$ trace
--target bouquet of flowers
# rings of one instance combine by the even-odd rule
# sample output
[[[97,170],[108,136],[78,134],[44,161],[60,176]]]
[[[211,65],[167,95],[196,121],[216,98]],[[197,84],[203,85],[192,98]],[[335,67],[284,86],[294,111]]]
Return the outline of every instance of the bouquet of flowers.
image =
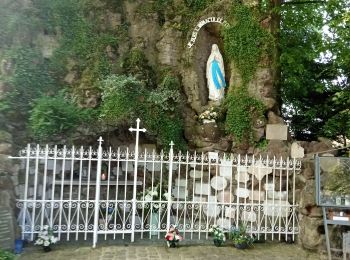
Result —
[[[214,121],[218,118],[218,114],[215,109],[214,107],[210,107],[210,108],[206,110],[202,113],[199,116],[199,120],[200,122],[204,122],[206,120],[213,121],[214,119]]]
[[[168,231],[165,236],[165,238],[167,242],[168,247],[176,247],[179,241],[183,240],[182,236],[179,235],[179,232],[176,226],[177,225],[172,225]]]
[[[217,246],[221,246],[226,240],[225,234],[224,233],[222,229],[216,225],[213,225],[209,230],[209,231],[213,237],[214,244]]]
[[[45,225],[40,233],[39,233],[37,238],[35,242],[35,245],[40,245],[44,247],[50,247],[51,244],[55,244],[58,240],[53,234],[53,232],[51,228],[47,225]]]
[[[141,199],[145,201],[146,202],[151,204],[153,208],[153,211],[156,212],[162,207],[162,200],[164,204],[165,202],[163,201],[168,201],[170,195],[169,194],[167,189],[167,185],[158,183],[155,187],[151,187],[146,190],[144,191],[146,192],[141,193]]]

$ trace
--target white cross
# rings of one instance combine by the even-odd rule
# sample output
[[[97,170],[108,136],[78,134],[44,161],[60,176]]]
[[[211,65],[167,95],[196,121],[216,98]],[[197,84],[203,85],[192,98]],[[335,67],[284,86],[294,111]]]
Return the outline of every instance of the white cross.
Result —
[[[136,139],[138,139],[139,133],[140,132],[146,132],[146,129],[144,128],[141,129],[139,128],[140,120],[138,117],[136,121],[137,123],[137,124],[136,128],[131,128],[133,127],[129,128],[130,133],[131,132],[136,132]]]

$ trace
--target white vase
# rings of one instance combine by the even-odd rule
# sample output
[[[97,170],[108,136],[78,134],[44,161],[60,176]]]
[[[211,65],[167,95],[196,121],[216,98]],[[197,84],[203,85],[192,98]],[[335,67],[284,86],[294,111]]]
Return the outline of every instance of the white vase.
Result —
[[[159,212],[152,212],[149,217],[150,234],[153,235],[158,235],[159,223]]]
[[[214,119],[208,120],[210,119],[203,119],[203,124],[214,123],[215,123],[215,120]]]

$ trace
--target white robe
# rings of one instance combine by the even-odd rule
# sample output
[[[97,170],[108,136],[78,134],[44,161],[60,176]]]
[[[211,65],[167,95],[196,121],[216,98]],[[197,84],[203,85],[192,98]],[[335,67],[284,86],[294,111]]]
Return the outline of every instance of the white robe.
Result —
[[[218,83],[219,81],[221,87],[218,89],[215,85],[212,74],[212,69],[213,61],[215,60],[217,61],[222,75],[225,77],[224,65],[222,56],[217,45],[213,43],[211,53],[208,59],[207,64],[206,71],[207,83],[209,91],[209,100],[218,101],[220,101],[224,96],[224,88],[226,84],[219,79],[218,78]]]

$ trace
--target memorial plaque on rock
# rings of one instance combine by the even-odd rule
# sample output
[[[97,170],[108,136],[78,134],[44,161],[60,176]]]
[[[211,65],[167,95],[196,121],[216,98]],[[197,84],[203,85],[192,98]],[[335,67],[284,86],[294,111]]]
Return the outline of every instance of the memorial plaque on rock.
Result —
[[[236,193],[237,197],[244,198],[248,198],[250,193],[250,190],[246,189],[247,188],[242,188],[238,187],[236,191]]]
[[[132,163],[133,162],[127,162],[123,161],[122,164],[122,171],[124,172],[128,171],[126,172],[132,172],[134,171],[134,167]]]
[[[267,200],[264,202],[264,206],[263,211],[265,215],[279,217],[285,217],[289,215],[290,203],[287,201],[271,200]]]
[[[188,195],[188,191],[185,187],[181,186],[174,186],[172,189],[172,194],[175,198],[180,199],[186,199]]]
[[[248,182],[250,178],[247,172],[239,172],[235,175],[235,179],[239,182],[244,183]]]
[[[227,218],[231,218],[235,219],[236,217],[236,209],[234,208],[229,207],[225,207],[225,217]]]
[[[208,172],[203,172],[199,170],[191,170],[190,173],[190,177],[194,179],[199,179],[203,178],[203,177],[208,175]]]
[[[218,159],[219,157],[217,152],[208,152],[208,158],[210,163],[217,163],[218,161]]]
[[[267,124],[266,127],[266,139],[269,140],[287,140],[288,132],[288,127],[287,125],[279,124]]]
[[[272,173],[272,168],[265,166],[261,161],[257,161],[256,163],[248,168],[248,172],[253,175],[257,178],[257,180],[261,181],[265,176],[271,173]]]
[[[223,229],[230,230],[231,228],[231,219],[229,218],[218,218],[216,222],[216,225],[222,228]]]
[[[255,212],[253,211],[242,211],[241,219],[245,221],[254,222],[256,222],[257,218],[257,216]]]
[[[160,172],[161,170],[161,163],[159,162],[147,162],[146,165],[146,169],[151,172],[153,171],[156,172]]]
[[[195,194],[208,195],[212,194],[211,193],[211,189],[209,183],[195,183]]]
[[[219,176],[214,176],[211,180],[211,187],[215,190],[224,190],[226,187],[228,183],[225,177]]]
[[[230,203],[234,201],[234,195],[229,191],[222,191],[218,192],[217,196],[217,200],[220,202],[225,203]]]
[[[287,191],[280,191],[282,192],[277,191],[273,191],[269,190],[268,192],[267,190],[267,198],[270,199],[281,200],[279,199],[284,200],[286,200],[288,196],[288,195]]]
[[[253,190],[254,191],[249,194],[249,199],[251,200],[260,201],[264,201],[265,199],[265,191]]]
[[[175,185],[178,186],[186,187],[187,183],[187,180],[185,179],[181,179],[177,178],[176,180],[175,178]]]
[[[209,217],[215,217],[215,218],[219,216],[221,212],[221,207],[216,205],[215,203],[211,204],[204,204],[203,207],[203,212]]]
[[[222,160],[220,166],[220,176],[227,177],[225,178],[231,179],[232,175],[232,161],[230,160]]]

